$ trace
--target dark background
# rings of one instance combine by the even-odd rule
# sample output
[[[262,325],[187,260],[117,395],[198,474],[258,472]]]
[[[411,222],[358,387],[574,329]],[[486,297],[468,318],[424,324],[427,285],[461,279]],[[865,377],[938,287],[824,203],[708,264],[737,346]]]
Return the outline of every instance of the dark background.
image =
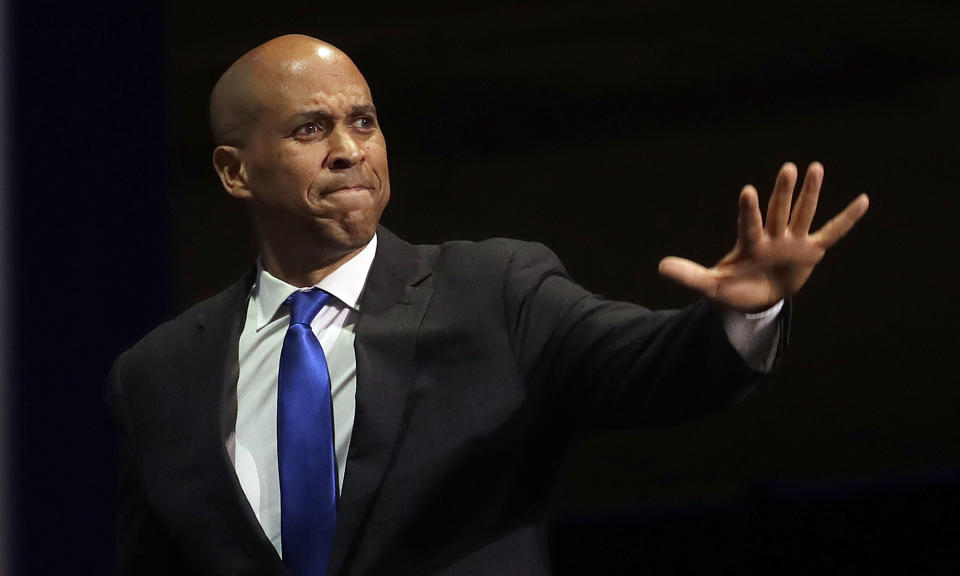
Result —
[[[211,169],[206,107],[209,91],[221,72],[243,52],[280,33],[301,32],[329,40],[352,55],[371,85],[389,144],[393,197],[383,222],[414,243],[500,235],[542,241],[556,250],[574,277],[593,291],[655,307],[682,306],[694,297],[656,276],[657,261],[672,253],[710,264],[735,240],[736,197],[743,183],[756,184],[764,201],[781,162],[823,161],[827,169],[818,223],[864,191],[873,205],[862,223],[830,253],[796,301],[791,351],[770,383],[733,411],[682,427],[583,437],[573,448],[556,496],[553,544],[557,574],[796,573],[952,573],[960,569],[954,543],[960,527],[960,389],[956,371],[958,308],[955,302],[958,131],[960,124],[959,8],[949,1],[722,3],[699,1],[524,4],[492,1],[430,8],[402,3],[120,2],[66,3],[38,0],[8,5],[11,76],[12,253],[11,412],[11,528],[14,574],[108,573],[112,559],[113,431],[103,403],[104,380],[113,358],[153,326],[230,283],[249,266],[255,253],[243,210],[227,198]]]

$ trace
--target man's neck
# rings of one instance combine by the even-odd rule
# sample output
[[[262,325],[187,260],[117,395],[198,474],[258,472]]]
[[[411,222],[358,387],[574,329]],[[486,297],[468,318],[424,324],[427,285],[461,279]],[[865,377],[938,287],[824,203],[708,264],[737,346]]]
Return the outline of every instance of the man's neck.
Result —
[[[286,253],[284,258],[278,258],[276,251],[270,249],[269,245],[263,244],[261,248],[261,264],[265,270],[278,279],[297,287],[307,287],[315,285],[363,250],[363,246],[342,253],[331,255],[315,254],[305,255]]]

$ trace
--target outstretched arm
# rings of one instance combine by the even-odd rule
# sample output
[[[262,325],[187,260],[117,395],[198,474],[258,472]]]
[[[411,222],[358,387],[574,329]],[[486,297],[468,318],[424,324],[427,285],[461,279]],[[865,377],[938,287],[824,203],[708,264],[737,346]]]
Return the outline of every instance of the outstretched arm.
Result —
[[[801,190],[791,213],[793,193],[798,177],[796,165],[786,163],[779,172],[773,193],[768,204],[766,224],[763,223],[756,189],[748,184],[740,193],[737,242],[731,251],[710,269],[679,257],[667,257],[660,262],[659,270],[664,276],[701,293],[709,299],[724,306],[744,312],[762,311],[797,292],[803,285],[827,250],[848,232],[867,210],[869,202],[865,194],[861,195],[813,234],[809,232],[815,214],[823,176],[823,166],[815,161],[808,167]]]

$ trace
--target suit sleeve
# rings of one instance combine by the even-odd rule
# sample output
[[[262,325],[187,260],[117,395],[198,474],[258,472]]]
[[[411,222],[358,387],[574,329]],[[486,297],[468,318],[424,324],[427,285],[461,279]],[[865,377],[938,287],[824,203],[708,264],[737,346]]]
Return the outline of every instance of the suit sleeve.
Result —
[[[183,563],[181,553],[148,503],[141,485],[123,402],[120,365],[123,359],[122,355],[114,365],[109,377],[106,398],[107,404],[114,417],[118,430],[119,443],[118,462],[118,483],[115,544],[116,548],[115,575],[145,575],[194,574],[193,570]]]
[[[522,244],[515,250],[505,276],[504,297],[514,353],[529,386],[537,390],[557,415],[583,429],[605,429],[667,424],[702,416],[733,404],[745,396],[763,375],[749,367],[732,347],[723,331],[721,311],[703,302],[678,311],[652,311],[638,305],[607,300],[585,290],[570,279],[557,257],[546,247],[536,244]]]

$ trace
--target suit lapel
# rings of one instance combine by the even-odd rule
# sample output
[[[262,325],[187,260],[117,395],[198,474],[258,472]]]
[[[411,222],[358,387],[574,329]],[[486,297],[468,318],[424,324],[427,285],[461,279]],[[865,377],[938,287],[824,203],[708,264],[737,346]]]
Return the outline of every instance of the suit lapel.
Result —
[[[378,248],[360,303],[360,315],[355,343],[357,366],[357,400],[355,420],[339,507],[337,525],[328,573],[337,575],[348,562],[359,538],[358,532],[398,444],[407,395],[412,381],[413,361],[417,331],[432,293],[431,283],[426,280],[431,272],[430,266],[413,247],[397,238],[384,228],[378,230]]]
[[[208,495],[226,524],[232,529],[244,550],[257,567],[250,567],[250,573],[286,574],[285,570],[277,553],[263,531],[241,487],[226,447],[227,438],[234,433],[236,418],[236,388],[239,371],[238,356],[238,345],[245,315],[246,303],[254,277],[252,271],[200,311],[197,317],[197,330],[188,346],[191,356],[190,368],[195,381],[188,384],[196,393],[192,416],[199,428],[202,456],[198,468],[207,488]],[[237,567],[238,558],[223,560],[221,565]]]

